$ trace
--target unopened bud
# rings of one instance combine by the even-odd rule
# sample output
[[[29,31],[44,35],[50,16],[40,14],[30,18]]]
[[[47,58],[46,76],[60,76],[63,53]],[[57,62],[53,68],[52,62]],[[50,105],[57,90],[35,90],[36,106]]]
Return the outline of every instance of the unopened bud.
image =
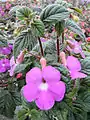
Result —
[[[62,63],[66,68],[67,64],[65,52],[61,52],[60,55],[61,61]]]
[[[42,69],[46,67],[46,59],[42,57],[40,60],[40,61],[42,68]]]
[[[17,59],[16,58],[16,63],[20,63],[19,64],[23,62],[24,60],[24,52],[22,50],[21,52]]]
[[[66,41],[70,48],[73,49],[75,48],[75,46],[73,42],[69,40]]]

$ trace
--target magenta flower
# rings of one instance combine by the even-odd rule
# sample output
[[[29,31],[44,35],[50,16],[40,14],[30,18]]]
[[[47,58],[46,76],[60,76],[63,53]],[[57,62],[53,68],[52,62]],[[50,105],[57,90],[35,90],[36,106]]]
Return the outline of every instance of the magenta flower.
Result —
[[[72,52],[76,54],[79,54],[83,57],[81,58],[85,58],[85,56],[81,47],[81,43],[78,42],[74,40],[73,41],[69,40],[67,40],[68,45],[67,48],[70,52]]]
[[[67,66],[69,70],[70,74],[70,75],[72,79],[83,78],[87,77],[87,75],[79,71],[81,71],[81,65],[78,59],[72,56],[68,56],[67,61]]]
[[[1,59],[0,62],[0,73],[1,73],[5,72],[10,69],[10,61],[9,60],[5,58],[6,59]]]
[[[0,47],[0,54],[9,55],[11,52],[13,48],[12,47],[14,46],[10,45],[7,47]]]
[[[63,97],[64,98],[66,87],[65,88],[65,83],[61,81],[60,82],[61,75],[59,71],[53,67],[51,66],[47,66],[45,67],[41,70],[40,68],[36,67],[30,70],[26,75],[26,84],[23,88],[22,91],[25,98],[28,102],[30,102],[35,101],[36,105],[42,110],[48,110],[52,108],[56,100],[57,101],[62,101]]]

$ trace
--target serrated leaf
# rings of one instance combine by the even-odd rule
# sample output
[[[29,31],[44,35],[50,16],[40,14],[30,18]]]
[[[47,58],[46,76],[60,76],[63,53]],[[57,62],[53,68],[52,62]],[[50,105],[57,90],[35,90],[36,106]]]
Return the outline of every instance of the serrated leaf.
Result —
[[[37,39],[33,34],[31,30],[30,31],[22,32],[16,39],[14,45],[14,55],[15,59],[16,59],[20,52],[21,51],[25,49],[25,48],[29,50],[33,50],[31,49],[36,45],[37,41]]]
[[[20,64],[16,66],[14,73],[19,73],[24,71],[27,67],[31,65],[32,61],[31,63],[25,64]]]
[[[6,116],[11,118],[12,116],[13,118],[15,108],[17,104],[17,101],[21,101],[20,100],[20,96],[17,97],[17,93],[13,94],[15,93],[12,94],[12,92],[10,92],[7,90],[0,90],[0,114],[2,114]],[[21,102],[19,102],[19,103],[20,103]]]
[[[30,8],[26,7],[23,7],[19,8],[16,12],[16,18],[17,16],[19,20],[21,20],[32,19],[32,10]]]
[[[8,45],[7,40],[5,37],[0,36],[0,47],[4,47]]]
[[[90,57],[86,57],[85,59],[81,60],[82,69],[82,73],[83,72],[90,76]]]
[[[65,21],[60,21],[62,22],[58,22],[55,24],[55,28],[58,35],[60,36],[64,30],[65,25]]]
[[[44,32],[45,28],[43,22],[40,20],[34,20],[32,24],[31,25],[32,29],[36,36],[40,37],[44,35]]]
[[[55,4],[51,5],[49,5],[41,12],[40,19],[45,22],[55,22],[56,24],[57,21],[61,21],[69,17],[70,14],[66,8],[65,10],[65,7]]]
[[[85,40],[85,36],[81,29],[77,24],[75,24],[77,23],[72,20],[68,19],[66,22],[66,26],[65,24],[66,28],[68,28],[72,31],[79,35],[81,38]]]

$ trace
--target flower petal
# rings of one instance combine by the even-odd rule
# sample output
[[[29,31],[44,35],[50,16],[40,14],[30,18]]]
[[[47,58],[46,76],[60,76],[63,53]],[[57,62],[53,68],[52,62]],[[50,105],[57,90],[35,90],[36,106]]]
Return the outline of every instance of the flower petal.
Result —
[[[49,84],[49,89],[54,97],[56,101],[61,101],[64,97],[66,89],[65,83],[61,81],[57,82],[54,82]]]
[[[46,80],[48,82],[59,81],[61,77],[61,75],[59,71],[53,67],[52,66],[49,66],[45,67],[42,71],[42,75],[45,81]]]
[[[69,70],[71,70],[80,71],[81,69],[81,65],[78,59],[72,56],[68,56],[67,61],[67,66]]]
[[[87,75],[83,73],[75,71],[71,71],[70,74],[70,75],[72,79],[83,78],[87,77]]]
[[[31,82],[36,83],[40,83],[42,80],[42,73],[40,69],[41,68],[35,67],[31,69],[26,75],[26,83],[30,83]]]
[[[31,102],[35,100],[38,94],[38,88],[35,84],[31,83],[29,83],[22,88],[23,95],[28,102]]]
[[[48,91],[41,91],[38,97],[39,98],[35,100],[35,102],[39,109],[40,108],[42,110],[48,110],[52,108],[55,102],[53,97],[51,93]]]

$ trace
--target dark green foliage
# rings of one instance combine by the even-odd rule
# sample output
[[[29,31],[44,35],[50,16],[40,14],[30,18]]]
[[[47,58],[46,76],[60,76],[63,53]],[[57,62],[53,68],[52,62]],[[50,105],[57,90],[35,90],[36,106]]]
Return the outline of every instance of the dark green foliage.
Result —
[[[55,24],[55,28],[57,32],[57,35],[60,36],[64,30],[65,25],[65,21],[60,21],[62,22],[58,22]]]
[[[44,25],[42,21],[35,19],[37,20],[33,20],[33,23],[31,25],[33,31],[35,35],[36,36],[40,37],[44,35],[44,29],[45,29]]]
[[[8,45],[7,40],[8,40],[6,35],[1,31],[0,32],[0,47],[4,47]]]
[[[27,30],[29,31],[22,32],[16,39],[14,45],[14,54],[15,60],[18,55],[19,55],[20,51],[24,50],[25,48],[29,50],[33,50],[31,49],[36,45],[37,41],[37,39],[34,35],[31,30]]]
[[[42,21],[47,22],[51,22],[49,23],[55,22],[53,23],[59,22],[69,17],[70,14],[66,8],[65,10],[65,7],[55,4],[51,5],[48,5],[41,13],[40,17]]]
[[[30,8],[26,7],[22,7],[18,9],[17,8],[16,14],[16,18],[17,16],[19,20],[31,20],[33,16],[32,10]]]
[[[17,106],[21,104],[20,99],[21,101],[20,96],[20,94],[16,92],[10,92],[7,90],[2,90],[4,89],[0,90],[0,114],[2,114],[6,116],[11,118],[12,116],[13,118],[14,112],[14,111],[16,107]]]
[[[90,76],[90,57],[86,57],[85,59],[81,60],[82,70],[83,72]]]

